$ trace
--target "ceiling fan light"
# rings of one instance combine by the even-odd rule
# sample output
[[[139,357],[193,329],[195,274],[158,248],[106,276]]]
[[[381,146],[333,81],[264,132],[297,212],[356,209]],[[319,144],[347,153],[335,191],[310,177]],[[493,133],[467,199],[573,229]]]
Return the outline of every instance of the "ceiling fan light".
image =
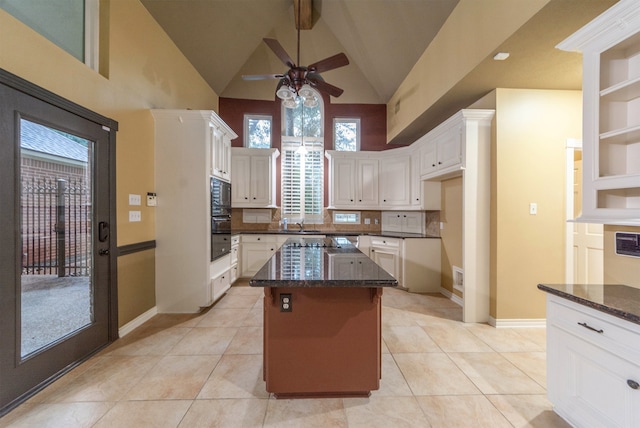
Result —
[[[276,91],[276,95],[281,99],[284,100],[288,100],[293,98],[293,93],[288,87],[284,86],[282,86]]]
[[[306,99],[308,98],[312,98],[314,97],[314,93],[313,92],[308,85],[304,85],[299,91],[298,94],[301,96]]]
[[[305,98],[303,103],[305,107],[313,108],[318,106],[318,101],[316,97],[314,96]]]
[[[282,103],[285,108],[295,108],[297,103],[293,97],[292,97],[282,101]]]

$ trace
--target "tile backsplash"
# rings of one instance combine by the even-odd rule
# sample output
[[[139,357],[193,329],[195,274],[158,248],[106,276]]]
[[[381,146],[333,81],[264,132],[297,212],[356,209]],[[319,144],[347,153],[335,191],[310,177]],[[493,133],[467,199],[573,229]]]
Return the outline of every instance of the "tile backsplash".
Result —
[[[323,224],[305,224],[305,229],[310,230],[319,230],[323,232],[353,232],[376,233],[381,231],[381,215],[382,211],[366,210],[360,211],[361,215],[361,224],[333,224],[332,217],[333,210],[323,209]],[[232,230],[253,231],[277,231],[282,230],[282,214],[279,208],[270,209],[271,213],[271,221],[267,223],[247,223],[243,222],[243,208],[234,208],[232,211]],[[440,223],[439,211],[426,211],[426,218],[425,233],[430,236],[440,236],[439,222]],[[290,229],[297,227],[294,221],[288,224]],[[364,224],[364,219],[369,219],[371,224]]]

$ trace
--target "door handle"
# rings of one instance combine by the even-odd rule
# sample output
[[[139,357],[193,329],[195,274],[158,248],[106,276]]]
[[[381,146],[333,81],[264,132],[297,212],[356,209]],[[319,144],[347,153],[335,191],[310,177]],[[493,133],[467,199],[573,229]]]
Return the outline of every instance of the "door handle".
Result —
[[[105,242],[108,240],[109,236],[109,224],[106,222],[99,222],[98,231],[98,238],[100,242]]]
[[[99,255],[104,256],[109,255],[110,253],[109,249],[102,249],[100,250],[99,251]]]

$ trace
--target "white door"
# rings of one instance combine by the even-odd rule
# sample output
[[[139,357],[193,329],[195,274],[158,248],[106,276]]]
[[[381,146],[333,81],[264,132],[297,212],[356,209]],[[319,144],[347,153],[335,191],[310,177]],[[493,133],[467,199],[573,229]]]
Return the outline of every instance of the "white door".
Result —
[[[573,283],[582,284],[599,284],[603,283],[603,225],[599,224],[577,223],[570,223],[569,226],[573,225]],[[567,196],[573,201],[573,218],[577,218],[581,214],[582,208],[582,193],[581,189],[582,183],[582,153],[579,149],[574,151],[573,174],[571,174],[573,181],[573,194]]]

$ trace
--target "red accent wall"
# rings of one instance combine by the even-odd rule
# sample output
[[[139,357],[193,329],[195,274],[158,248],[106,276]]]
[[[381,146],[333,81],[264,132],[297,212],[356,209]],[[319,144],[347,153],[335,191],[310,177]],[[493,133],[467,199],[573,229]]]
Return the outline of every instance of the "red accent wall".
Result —
[[[386,144],[387,129],[386,124],[386,104],[331,104],[328,96],[323,95],[325,111],[325,150],[333,149],[333,118],[360,118],[361,130],[361,151],[379,151],[395,147]],[[244,147],[244,114],[263,114],[272,116],[272,147],[280,150],[281,120],[281,109],[280,100],[273,101],[238,99],[219,97],[219,115],[234,131],[239,137],[231,142],[233,147]],[[281,198],[280,167],[280,159],[278,159],[276,172],[278,188],[276,197],[279,205]],[[328,175],[325,173],[325,196],[324,207],[328,205]],[[328,170],[328,161],[325,157],[325,172]]]

